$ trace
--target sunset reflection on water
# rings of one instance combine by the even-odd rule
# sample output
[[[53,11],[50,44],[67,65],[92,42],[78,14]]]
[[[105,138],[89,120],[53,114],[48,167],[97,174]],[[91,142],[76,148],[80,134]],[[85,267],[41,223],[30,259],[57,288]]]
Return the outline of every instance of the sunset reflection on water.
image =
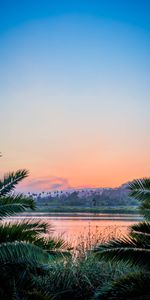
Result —
[[[64,240],[69,242],[71,245],[76,246],[84,241],[88,242],[88,244],[94,244],[100,242],[105,242],[111,239],[120,237],[124,235],[128,234],[130,227],[131,226],[141,220],[141,217],[133,215],[105,214],[79,214],[73,215],[66,213],[67,214],[58,213],[54,214],[52,213],[48,214],[40,213],[35,215],[31,214],[14,217],[9,218],[12,222],[19,221],[27,220],[27,219],[31,221],[37,219],[50,225],[50,234],[53,234],[53,236],[58,237],[62,236]]]
[[[50,222],[51,225],[54,226],[55,232],[54,230],[54,235],[63,235],[64,239],[70,242],[74,245],[77,245],[80,241],[84,239],[86,240],[91,239],[91,242],[101,242],[109,240],[112,238],[116,237],[120,237],[124,235],[128,234],[130,226],[136,223],[137,223],[137,221],[117,220],[89,220],[81,219],[83,220],[75,219],[51,219],[53,220],[47,219],[48,223]]]

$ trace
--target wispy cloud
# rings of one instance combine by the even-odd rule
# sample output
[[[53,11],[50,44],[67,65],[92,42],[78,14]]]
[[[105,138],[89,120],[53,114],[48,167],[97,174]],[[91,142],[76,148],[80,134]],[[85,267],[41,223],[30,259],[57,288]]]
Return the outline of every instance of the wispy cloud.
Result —
[[[26,191],[35,192],[46,191],[60,189],[66,189],[70,188],[70,186],[68,180],[68,179],[62,177],[54,176],[49,176],[45,177],[40,177],[32,179],[27,180],[23,183],[19,184],[18,189],[19,191],[28,192]]]

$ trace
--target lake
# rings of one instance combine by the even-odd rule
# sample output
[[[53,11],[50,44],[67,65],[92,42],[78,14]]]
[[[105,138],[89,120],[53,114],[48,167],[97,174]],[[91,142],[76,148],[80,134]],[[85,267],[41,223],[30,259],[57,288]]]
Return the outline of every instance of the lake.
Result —
[[[54,230],[53,235],[58,236],[63,235],[63,238],[68,241],[75,246],[77,246],[83,240],[87,241],[93,244],[99,241],[105,241],[109,239],[127,234],[130,226],[136,223],[142,219],[142,217],[138,215],[122,214],[103,214],[97,213],[99,214],[87,213],[24,213],[24,215],[10,218],[14,220],[33,219],[37,218],[51,225]]]

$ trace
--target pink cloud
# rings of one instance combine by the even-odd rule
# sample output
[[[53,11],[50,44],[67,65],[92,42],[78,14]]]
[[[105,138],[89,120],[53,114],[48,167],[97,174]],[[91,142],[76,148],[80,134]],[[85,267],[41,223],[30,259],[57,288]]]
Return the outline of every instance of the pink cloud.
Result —
[[[17,190],[21,192],[35,192],[48,191],[53,190],[66,189],[70,188],[70,186],[68,180],[65,178],[60,177],[56,176],[51,176],[47,177],[42,177],[30,179],[25,180],[25,181],[18,185]]]

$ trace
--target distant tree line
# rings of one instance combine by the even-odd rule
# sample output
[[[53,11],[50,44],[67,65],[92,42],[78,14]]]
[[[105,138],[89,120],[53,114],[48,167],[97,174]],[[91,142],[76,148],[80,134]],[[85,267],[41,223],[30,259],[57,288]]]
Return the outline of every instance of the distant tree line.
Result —
[[[95,190],[85,191],[86,190],[80,191],[64,192],[62,191],[50,193],[51,192],[45,193],[43,192],[37,195],[34,194],[35,200],[36,198],[37,205],[41,206],[42,205],[63,206],[73,206],[92,207],[107,206],[111,207],[122,206],[137,206],[138,204],[137,200],[130,197],[129,196],[128,189],[125,187],[120,187],[122,188],[110,189]]]

